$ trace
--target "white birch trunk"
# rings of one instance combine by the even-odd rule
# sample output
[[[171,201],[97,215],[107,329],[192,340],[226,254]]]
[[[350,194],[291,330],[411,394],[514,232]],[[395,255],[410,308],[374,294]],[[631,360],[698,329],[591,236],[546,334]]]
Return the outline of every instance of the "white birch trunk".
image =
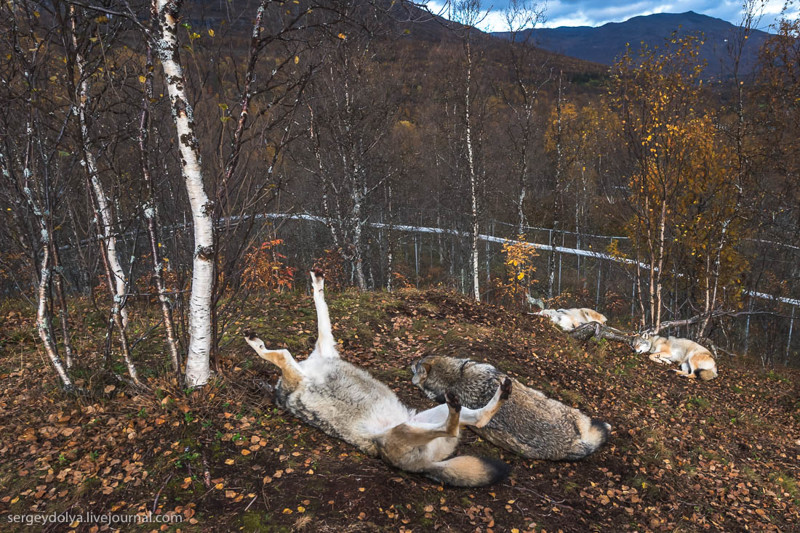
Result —
[[[153,266],[153,274],[164,321],[167,343],[174,372],[179,375],[181,370],[180,358],[171,309],[171,305],[162,273],[164,264],[160,257],[157,229],[158,216],[154,185],[147,156],[148,132],[149,114],[150,116],[149,103],[153,96],[153,86],[152,51],[148,42],[146,57],[145,88],[140,119],[139,136],[140,160],[143,178],[148,186],[149,202],[144,206],[143,213],[147,223]]]
[[[474,154],[472,141],[471,122],[471,92],[472,62],[471,45],[468,38],[466,45],[467,57],[466,85],[465,90],[465,135],[470,183],[471,207],[472,238],[471,245],[471,259],[473,278],[474,299],[480,303],[479,258],[478,248],[479,230],[478,207],[478,187],[474,159]]]
[[[37,311],[37,331],[45,349],[47,355],[66,389],[72,389],[73,385],[61,360],[56,350],[56,346],[52,334],[52,326],[47,303],[48,298],[47,294],[50,282],[51,273],[49,244],[47,231],[43,229],[42,234],[43,254],[37,293],[38,300]]]
[[[156,0],[160,33],[157,47],[165,77],[177,131],[182,173],[191,205],[194,231],[194,252],[192,282],[189,310],[189,329],[190,337],[186,363],[185,380],[189,387],[205,386],[210,376],[210,360],[213,334],[211,317],[212,295],[214,276],[214,240],[212,216],[213,206],[205,191],[197,140],[194,133],[193,111],[186,94],[184,73],[180,63],[177,33],[177,20],[182,0]]]
[[[101,227],[110,269],[113,276],[113,284],[114,295],[113,311],[121,316],[123,327],[127,327],[128,319],[128,313],[124,306],[127,293],[127,279],[117,252],[115,226],[111,205],[100,181],[96,160],[90,146],[90,139],[86,111],[89,95],[89,82],[86,73],[85,59],[78,51],[75,7],[71,5],[72,25],[72,37],[78,76],[77,113],[79,121],[82,148],[85,164],[93,192],[96,197],[100,219],[98,223]]]
[[[74,386],[60,358],[52,331],[52,321],[48,305],[48,295],[52,272],[50,253],[50,234],[47,228],[48,225],[44,219],[45,213],[36,203],[32,192],[27,184],[27,179],[31,174],[27,164],[24,170],[26,183],[23,189],[27,200],[38,220],[40,231],[40,239],[43,253],[37,289],[37,331],[42,342],[46,353],[63,384],[66,390],[72,390]],[[27,130],[30,132],[30,125]]]

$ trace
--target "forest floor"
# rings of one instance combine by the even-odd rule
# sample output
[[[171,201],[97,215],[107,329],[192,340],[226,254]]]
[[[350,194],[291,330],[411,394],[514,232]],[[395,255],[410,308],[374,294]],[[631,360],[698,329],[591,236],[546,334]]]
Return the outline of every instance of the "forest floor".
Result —
[[[495,486],[474,489],[448,488],[420,476],[401,472],[297,420],[275,406],[269,389],[277,379],[276,369],[260,360],[240,336],[244,328],[253,327],[269,347],[284,346],[303,359],[314,344],[316,328],[312,299],[303,293],[270,296],[243,312],[222,344],[220,371],[209,387],[190,393],[165,376],[168,363],[156,334],[135,347],[139,368],[152,392],[135,392],[100,369],[106,317],[87,306],[74,314],[76,343],[83,358],[74,374],[88,395],[68,398],[56,386],[55,376],[38,345],[32,314],[13,302],[4,302],[0,317],[0,530],[43,531],[149,530],[214,531],[576,531],[797,531],[800,515],[800,372],[786,369],[768,371],[726,358],[719,361],[720,377],[710,382],[692,382],[614,342],[575,342],[542,318],[510,312],[445,292],[408,290],[395,293],[328,293],[334,327],[344,358],[365,368],[392,387],[401,399],[420,409],[432,406],[411,383],[410,363],[426,354],[452,355],[490,362],[515,378],[614,426],[609,442],[595,454],[579,462],[530,461],[497,449],[464,430],[459,452],[502,458],[513,466],[511,478]],[[77,522],[28,527],[12,520],[55,513],[127,516],[148,514],[181,516],[182,523],[103,526]],[[149,329],[157,320],[145,306],[132,309],[131,338]]]

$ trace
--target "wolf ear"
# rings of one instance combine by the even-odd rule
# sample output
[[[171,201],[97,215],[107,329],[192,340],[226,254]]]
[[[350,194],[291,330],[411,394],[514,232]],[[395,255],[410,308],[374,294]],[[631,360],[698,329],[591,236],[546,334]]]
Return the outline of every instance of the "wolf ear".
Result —
[[[425,378],[429,372],[431,368],[431,364],[420,360],[411,365],[412,371],[415,377]]]

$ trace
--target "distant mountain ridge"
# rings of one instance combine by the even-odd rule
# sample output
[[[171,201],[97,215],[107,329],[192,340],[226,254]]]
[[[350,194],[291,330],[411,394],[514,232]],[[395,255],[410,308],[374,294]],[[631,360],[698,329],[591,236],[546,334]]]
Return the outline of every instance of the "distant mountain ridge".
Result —
[[[697,34],[702,33],[705,41],[700,52],[700,58],[707,61],[706,77],[725,78],[731,75],[733,63],[728,52],[728,41],[742,29],[726,21],[690,11],[678,14],[665,13],[634,17],[621,23],[610,23],[597,27],[562,27],[527,30],[517,35],[517,40],[527,40],[530,34],[532,44],[546,50],[585,60],[608,65],[612,64],[624,53],[627,42],[636,51],[642,42],[649,46],[662,45],[674,30],[680,35]],[[746,75],[752,72],[756,66],[760,47],[769,38],[770,33],[753,29],[743,50],[740,73]],[[510,39],[510,34],[506,32],[494,32],[494,36]]]

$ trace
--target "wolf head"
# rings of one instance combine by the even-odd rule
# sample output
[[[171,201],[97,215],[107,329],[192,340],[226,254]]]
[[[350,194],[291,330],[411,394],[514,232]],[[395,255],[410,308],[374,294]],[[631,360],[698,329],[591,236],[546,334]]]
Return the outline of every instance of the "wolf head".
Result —
[[[418,387],[427,397],[439,403],[444,403],[446,394],[450,392],[455,394],[466,407],[474,409],[481,407],[491,399],[501,381],[501,376],[493,366],[476,362],[469,359],[455,358],[439,356],[428,356],[412,364],[412,383]]]
[[[650,334],[645,332],[635,337],[631,344],[632,347],[636,353],[642,354],[650,352],[652,345],[652,338]]]

